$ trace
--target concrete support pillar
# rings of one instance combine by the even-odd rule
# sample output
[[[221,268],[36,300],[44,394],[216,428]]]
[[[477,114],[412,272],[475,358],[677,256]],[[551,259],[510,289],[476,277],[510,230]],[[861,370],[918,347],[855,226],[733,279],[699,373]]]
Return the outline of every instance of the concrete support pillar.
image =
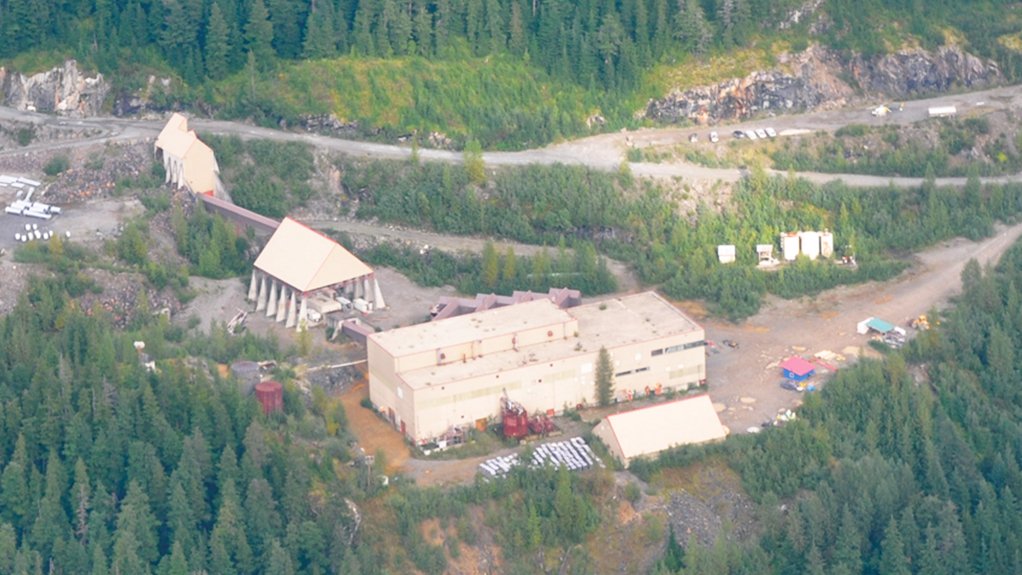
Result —
[[[258,292],[256,303],[256,311],[261,311],[265,309],[267,302],[267,298],[268,278],[264,273],[260,280],[260,286]]]
[[[373,302],[373,293],[371,287],[369,275],[362,278],[362,282],[364,294],[364,298],[369,302]]]
[[[258,294],[258,277],[259,273],[257,269],[253,269],[251,277],[249,289],[247,299],[249,301],[256,301]]]
[[[270,285],[269,297],[266,308],[266,316],[269,317],[273,316],[277,310],[277,303],[279,288],[278,282],[275,278]]]
[[[275,318],[277,322],[285,321],[287,310],[287,294],[293,291],[288,286],[282,285]]]
[[[296,326],[296,331],[304,331],[308,329],[307,322],[307,301],[305,296],[303,295],[301,299],[300,309],[298,315]]]
[[[363,287],[362,283],[358,278],[353,281],[353,298],[351,299],[362,298],[364,295],[362,288]]]
[[[382,309],[387,308],[377,279],[374,276],[372,281],[373,285],[373,293],[374,305],[376,309]]]
[[[296,293],[292,290],[290,294],[285,326],[288,328],[295,327],[297,319],[296,298]]]

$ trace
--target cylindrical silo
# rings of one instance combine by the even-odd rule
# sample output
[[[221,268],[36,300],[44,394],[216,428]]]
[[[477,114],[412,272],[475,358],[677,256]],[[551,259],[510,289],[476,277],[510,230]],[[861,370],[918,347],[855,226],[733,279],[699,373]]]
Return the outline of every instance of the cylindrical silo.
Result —
[[[268,414],[282,410],[283,406],[282,393],[282,385],[278,382],[270,380],[258,383],[255,387],[256,396],[262,407],[264,414]]]
[[[260,369],[258,363],[251,361],[238,361],[230,365],[230,371],[241,385],[244,392],[249,393],[260,381]]]

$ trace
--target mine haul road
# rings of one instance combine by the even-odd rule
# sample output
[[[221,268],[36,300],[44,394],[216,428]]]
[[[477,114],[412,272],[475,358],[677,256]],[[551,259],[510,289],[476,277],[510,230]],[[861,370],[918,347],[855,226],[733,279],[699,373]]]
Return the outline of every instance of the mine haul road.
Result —
[[[1009,86],[993,89],[905,102],[903,111],[893,112],[882,118],[871,117],[871,105],[799,114],[780,115],[738,123],[713,126],[725,142],[734,129],[776,128],[780,135],[834,130],[850,124],[899,125],[914,123],[927,118],[929,107],[955,105],[962,114],[972,109],[996,110],[1022,107],[1022,86]],[[538,164],[555,164],[578,165],[610,171],[619,169],[629,147],[667,146],[687,141],[695,127],[662,128],[615,132],[567,141],[540,148],[514,152],[485,152],[482,159],[489,166],[512,166]],[[35,144],[20,148],[0,151],[0,156],[21,154],[35,150],[82,147],[104,142],[155,138],[164,124],[164,119],[145,120],[112,117],[66,118],[0,107],[0,121],[18,121],[73,131],[88,131],[94,135],[84,138]],[[411,157],[412,147],[341,139],[311,133],[286,131],[259,127],[239,122],[191,118],[190,125],[197,130],[220,135],[233,135],[248,139],[304,142],[321,149],[359,157],[379,159],[402,159]],[[681,161],[666,163],[629,163],[632,173],[636,175],[696,182],[736,181],[744,175],[743,170],[731,168],[710,168]],[[893,185],[903,187],[920,185],[922,178],[914,178],[798,172],[796,176],[818,183],[840,180],[851,186],[868,187]],[[420,149],[416,152],[422,160],[458,163],[462,161],[462,153],[442,150]],[[1008,176],[983,178],[984,182],[1022,182],[1022,173]],[[938,185],[964,185],[965,178],[937,178]]]

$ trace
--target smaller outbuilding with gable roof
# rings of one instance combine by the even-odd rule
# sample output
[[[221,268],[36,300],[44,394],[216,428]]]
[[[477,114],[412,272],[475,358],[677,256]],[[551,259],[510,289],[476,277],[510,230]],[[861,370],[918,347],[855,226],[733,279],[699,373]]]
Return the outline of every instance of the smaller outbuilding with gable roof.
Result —
[[[706,394],[669,402],[608,416],[593,429],[593,433],[602,440],[610,452],[626,467],[637,458],[652,456],[675,446],[694,444],[725,439],[727,429],[722,425],[710,399]]]

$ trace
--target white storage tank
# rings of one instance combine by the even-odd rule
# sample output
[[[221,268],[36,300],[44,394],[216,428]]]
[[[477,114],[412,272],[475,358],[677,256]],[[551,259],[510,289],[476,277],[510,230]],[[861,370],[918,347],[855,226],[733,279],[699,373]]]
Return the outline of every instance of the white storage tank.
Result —
[[[833,255],[834,249],[834,240],[833,235],[830,231],[825,231],[820,234],[820,252],[821,256],[829,258]]]
[[[790,232],[788,233],[782,233],[780,237],[782,256],[785,261],[794,261],[799,253],[800,245],[798,232]]]
[[[818,258],[821,250],[820,233],[816,231],[803,231],[799,233],[801,248],[801,252],[809,258],[809,259],[814,260]]]

